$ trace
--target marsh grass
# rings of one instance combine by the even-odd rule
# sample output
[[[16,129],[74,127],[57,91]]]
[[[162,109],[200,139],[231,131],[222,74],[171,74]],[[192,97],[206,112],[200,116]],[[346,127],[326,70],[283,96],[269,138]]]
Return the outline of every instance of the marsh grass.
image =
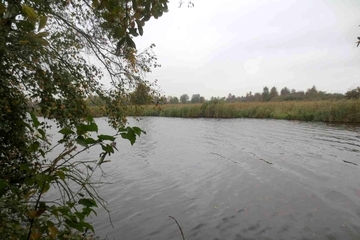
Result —
[[[280,102],[244,102],[228,103],[221,101],[211,101],[201,104],[167,104],[160,107],[156,107],[148,105],[135,112],[130,109],[128,116],[158,116],[169,117],[192,118],[265,118],[310,121],[333,122],[356,123],[360,123],[360,100],[343,100],[339,101],[302,101]]]

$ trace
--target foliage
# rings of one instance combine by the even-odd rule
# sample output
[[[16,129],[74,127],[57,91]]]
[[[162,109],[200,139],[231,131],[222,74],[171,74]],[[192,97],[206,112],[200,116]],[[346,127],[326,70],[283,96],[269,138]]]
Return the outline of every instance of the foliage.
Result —
[[[265,100],[265,102],[270,100],[270,95],[268,87],[265,86],[263,89],[262,98],[264,102]]]
[[[186,94],[184,94],[180,96],[180,102],[183,103],[187,103],[189,100],[189,96]]]
[[[142,129],[126,127],[126,112],[129,107],[129,97],[134,85],[147,84],[142,78],[153,67],[157,67],[156,59],[152,52],[153,45],[142,52],[138,52],[133,38],[144,33],[143,27],[151,17],[157,18],[167,11],[167,0],[121,0],[65,1],[61,0],[47,1],[32,0],[24,1],[0,0],[0,179],[0,235],[3,239],[80,238],[75,232],[95,229],[85,220],[98,204],[102,204],[101,198],[97,195],[91,179],[95,170],[99,168],[116,149],[114,142],[117,135],[129,140],[132,145]],[[109,124],[117,130],[116,136],[98,134],[98,128],[92,117],[93,113],[89,102],[96,106],[100,114],[108,117]],[[38,120],[37,115],[54,119],[63,137],[55,147],[50,141],[47,131],[50,126],[46,120]],[[91,147],[99,146],[102,150],[99,160],[76,161],[77,156]],[[56,186],[59,190],[60,198],[52,201],[43,197],[48,192],[53,190]],[[51,150],[62,147],[63,149],[58,156],[51,158]],[[106,88],[100,81],[110,79]]]
[[[143,105],[150,104],[152,100],[151,90],[149,86],[144,83],[139,83],[136,87],[135,91],[131,94],[130,98],[132,103],[138,105]]]
[[[193,94],[191,98],[191,103],[200,103],[200,98],[201,98],[200,94]]]
[[[179,103],[179,99],[176,97],[172,97],[170,96],[168,100],[169,103],[172,104],[178,104]]]
[[[345,96],[347,97],[345,98],[352,99],[360,99],[360,87],[358,87],[354,89],[346,92]]]

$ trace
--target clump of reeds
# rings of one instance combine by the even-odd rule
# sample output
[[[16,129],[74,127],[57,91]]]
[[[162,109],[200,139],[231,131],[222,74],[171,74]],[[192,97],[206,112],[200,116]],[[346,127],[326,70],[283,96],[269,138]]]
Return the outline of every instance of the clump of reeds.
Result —
[[[356,123],[360,122],[360,100],[323,101],[306,101],[272,102],[243,102],[229,103],[218,100],[214,100],[199,104],[167,104],[160,107],[146,106],[137,112],[129,112],[129,115],[144,116],[157,116],[170,117],[193,118],[265,118],[310,121],[335,122],[341,122]]]

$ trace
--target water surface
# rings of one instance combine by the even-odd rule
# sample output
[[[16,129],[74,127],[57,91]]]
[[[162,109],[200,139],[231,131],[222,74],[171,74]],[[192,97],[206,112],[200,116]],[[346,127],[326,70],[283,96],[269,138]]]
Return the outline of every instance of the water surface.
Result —
[[[106,212],[99,210],[99,215],[93,221],[100,236],[110,239],[182,239],[179,230],[170,216],[175,217],[182,227],[187,240],[206,239],[269,239],[273,240],[288,239],[360,239],[360,131],[360,127],[352,125],[330,125],[323,123],[311,123],[292,121],[245,119],[186,119],[164,118],[145,118],[139,122],[132,121],[132,125],[137,125],[148,132],[142,137],[131,148],[129,142],[118,140],[119,152],[112,156],[112,162],[104,166],[107,179],[113,184],[103,186],[100,191],[108,202],[114,228],[110,224]],[[106,123],[102,118],[97,121],[107,132]]]

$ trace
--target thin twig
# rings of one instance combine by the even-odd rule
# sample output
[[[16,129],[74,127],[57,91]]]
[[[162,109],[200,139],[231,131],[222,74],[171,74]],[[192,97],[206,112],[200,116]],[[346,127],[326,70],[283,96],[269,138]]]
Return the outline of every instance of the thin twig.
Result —
[[[185,240],[185,238],[181,227],[178,222],[174,217],[170,216],[169,217],[171,218],[175,221],[181,233],[183,240]]]

